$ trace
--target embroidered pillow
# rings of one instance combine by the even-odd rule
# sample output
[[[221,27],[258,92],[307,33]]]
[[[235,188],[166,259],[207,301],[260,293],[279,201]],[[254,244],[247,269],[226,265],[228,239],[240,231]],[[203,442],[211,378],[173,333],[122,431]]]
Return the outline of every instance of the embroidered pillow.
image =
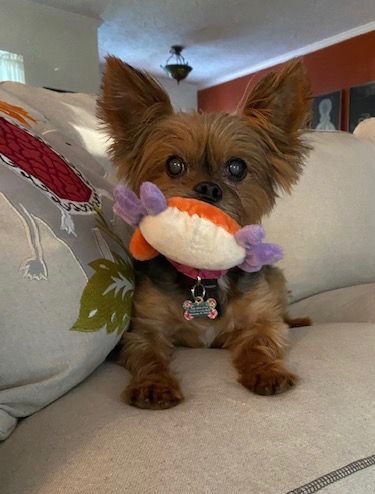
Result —
[[[90,154],[49,123],[39,108],[34,109],[13,96],[10,101],[6,92],[0,89],[0,251],[2,255],[0,272],[0,439],[5,439],[15,427],[18,418],[30,415],[59,397],[86,377],[101,363],[116,344],[129,323],[131,300],[134,286],[131,262],[113,222],[112,203],[112,186],[105,178],[105,171]]]

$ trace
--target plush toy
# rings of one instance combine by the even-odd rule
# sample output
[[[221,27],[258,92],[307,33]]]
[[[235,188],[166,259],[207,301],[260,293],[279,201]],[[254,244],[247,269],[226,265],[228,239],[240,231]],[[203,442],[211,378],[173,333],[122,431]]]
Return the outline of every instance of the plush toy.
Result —
[[[275,244],[263,243],[264,231],[260,225],[249,225],[242,227],[222,210],[208,203],[191,198],[175,197],[167,199],[156,185],[150,182],[144,182],[140,189],[140,198],[125,185],[116,186],[114,212],[130,225],[137,227],[130,241],[129,249],[134,259],[143,261],[149,260],[161,254],[167,258],[178,270],[193,278],[218,278],[229,269],[236,266],[247,272],[258,272],[263,265],[275,263],[282,258],[281,248]]]

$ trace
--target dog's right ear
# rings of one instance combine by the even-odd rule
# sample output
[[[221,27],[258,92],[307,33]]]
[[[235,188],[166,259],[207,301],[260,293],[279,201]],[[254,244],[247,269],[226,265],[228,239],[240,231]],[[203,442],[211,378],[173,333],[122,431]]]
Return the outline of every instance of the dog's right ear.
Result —
[[[310,108],[311,102],[309,85],[304,66],[302,60],[294,60],[285,64],[279,72],[270,73],[259,82],[246,98],[242,113],[245,120],[261,137],[271,166],[271,174],[274,184],[289,192],[292,185],[296,183],[302,171],[305,156],[310,148],[302,138],[302,130],[310,116]]]
[[[98,116],[104,123],[114,141],[113,150],[115,158],[130,152],[139,141],[152,124],[173,112],[170,100],[167,94],[156,80],[146,73],[135,69],[114,56],[107,56],[102,85],[102,94],[98,101]]]

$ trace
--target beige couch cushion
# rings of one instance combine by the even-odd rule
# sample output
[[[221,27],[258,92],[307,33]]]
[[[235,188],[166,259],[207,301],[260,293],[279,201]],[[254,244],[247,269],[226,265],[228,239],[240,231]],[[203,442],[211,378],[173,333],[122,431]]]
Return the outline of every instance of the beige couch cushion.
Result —
[[[316,323],[343,322],[370,322],[375,323],[375,283],[369,283],[344,288],[321,293],[295,303],[290,306],[290,314],[295,317],[308,316]]]
[[[314,132],[306,135],[306,139],[314,147],[306,164],[305,171],[299,183],[295,188],[292,195],[281,198],[271,216],[264,222],[267,233],[267,239],[281,244],[285,250],[285,259],[280,264],[285,270],[292,292],[293,300],[298,300],[320,292],[361,283],[375,282],[375,143],[363,140],[345,132]]]
[[[236,383],[236,375],[230,364],[229,353],[224,350],[180,350],[174,364],[181,378],[187,401],[174,409],[159,412],[137,410],[121,403],[119,396],[128,379],[127,371],[112,364],[104,364],[87,381],[47,408],[22,422],[10,438],[0,446],[0,476],[1,494],[90,494],[94,493],[119,494],[209,494],[260,494],[313,493],[317,490],[294,490],[299,487],[353,462],[375,454],[375,389],[373,369],[375,338],[375,324],[330,324],[294,330],[289,358],[290,367],[299,373],[301,381],[292,392],[274,397],[254,396]],[[373,494],[375,482],[375,456],[348,469],[347,474],[356,468],[367,467],[321,489],[322,494]],[[334,480],[334,475],[312,485]]]

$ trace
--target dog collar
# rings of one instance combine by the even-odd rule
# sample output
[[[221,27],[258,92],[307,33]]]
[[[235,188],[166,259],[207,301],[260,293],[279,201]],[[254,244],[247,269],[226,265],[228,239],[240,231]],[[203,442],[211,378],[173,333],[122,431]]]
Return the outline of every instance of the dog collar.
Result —
[[[225,275],[228,270],[203,270],[195,268],[190,267],[176,262],[171,260],[168,261],[173,265],[176,270],[186,276],[195,280],[199,279],[204,280],[216,280]]]
[[[227,270],[202,270],[194,268],[169,260],[170,264],[180,273],[189,278],[195,280],[193,286],[190,291],[191,293],[190,297],[183,302],[183,317],[188,321],[197,318],[204,318],[215,319],[221,315],[221,305],[219,301],[218,286],[218,279],[226,274]]]

